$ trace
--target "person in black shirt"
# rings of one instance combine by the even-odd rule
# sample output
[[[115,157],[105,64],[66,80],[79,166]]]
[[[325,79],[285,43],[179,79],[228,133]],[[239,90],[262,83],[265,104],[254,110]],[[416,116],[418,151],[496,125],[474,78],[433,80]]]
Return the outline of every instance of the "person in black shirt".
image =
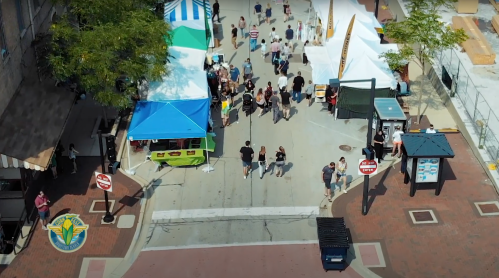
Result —
[[[288,121],[290,116],[291,100],[291,96],[289,92],[284,88],[284,90],[280,93],[281,97],[281,101],[283,112],[283,118],[287,121]]]
[[[281,146],[279,147],[279,151],[276,151],[276,166],[277,168],[276,173],[276,177],[282,177],[283,173],[283,167],[285,163],[286,157],[285,149]]]
[[[261,180],[263,178],[263,174],[268,170],[268,166],[266,154],[266,150],[265,146],[261,146],[261,149],[259,153],[258,154],[259,175]]]
[[[338,93],[337,95],[337,88],[333,88],[329,85],[328,84],[325,95],[327,103],[328,103],[328,110],[330,115],[334,116]]]
[[[220,6],[218,2],[218,0],[215,0],[215,3],[213,5],[213,10],[212,21],[214,21],[215,16],[217,16],[217,20],[219,24],[220,22]]]
[[[241,147],[240,152],[240,156],[242,160],[243,168],[243,174],[244,179],[246,179],[249,171],[251,168],[252,160],[254,156],[254,152],[250,145],[250,141],[245,141],[245,146]]]
[[[254,8],[254,14],[258,15],[257,16],[257,25],[260,26],[261,18],[262,7],[259,3],[258,1]]]
[[[298,102],[296,103],[300,103],[301,99],[301,93],[302,89],[304,86],[305,82],[302,76],[300,71],[298,71],[297,76],[294,78],[293,83],[293,100],[296,101]]]
[[[374,143],[374,148],[376,156],[377,160],[378,158],[378,163],[381,163],[381,161],[383,158],[384,150],[384,146],[385,136],[382,130],[379,130],[373,139]]]
[[[234,47],[234,49],[235,49],[239,48],[237,46],[237,31],[238,31],[236,27],[235,28],[234,24],[231,24],[232,31],[231,29],[232,36],[231,40]]]

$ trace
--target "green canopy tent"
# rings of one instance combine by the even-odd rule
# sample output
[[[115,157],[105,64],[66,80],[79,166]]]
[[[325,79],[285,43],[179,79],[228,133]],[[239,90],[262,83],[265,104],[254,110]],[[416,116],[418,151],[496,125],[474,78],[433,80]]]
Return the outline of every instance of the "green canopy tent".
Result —
[[[174,29],[172,33],[172,46],[183,47],[191,48],[201,50],[208,50],[208,44],[206,36],[206,30],[198,30],[190,28],[183,26]]]

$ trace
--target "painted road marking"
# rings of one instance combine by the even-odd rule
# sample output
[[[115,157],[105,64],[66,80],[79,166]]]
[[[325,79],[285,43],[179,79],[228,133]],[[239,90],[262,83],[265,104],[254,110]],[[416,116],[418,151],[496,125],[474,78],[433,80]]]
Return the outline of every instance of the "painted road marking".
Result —
[[[172,246],[148,247],[141,250],[142,251],[166,251],[170,250],[193,249],[217,248],[231,247],[252,246],[258,246],[281,245],[296,245],[300,244],[304,245],[313,244],[318,244],[318,240],[305,240],[301,241],[272,241],[245,243],[219,244],[212,244],[214,245],[208,244],[194,245]]]
[[[306,207],[262,207],[240,208],[230,208],[208,209],[171,210],[163,211],[153,211],[152,220],[167,220],[180,219],[203,218],[232,217],[245,217],[268,216],[296,216],[301,215],[305,216],[312,215],[319,215],[319,207],[315,206],[310,206]]]

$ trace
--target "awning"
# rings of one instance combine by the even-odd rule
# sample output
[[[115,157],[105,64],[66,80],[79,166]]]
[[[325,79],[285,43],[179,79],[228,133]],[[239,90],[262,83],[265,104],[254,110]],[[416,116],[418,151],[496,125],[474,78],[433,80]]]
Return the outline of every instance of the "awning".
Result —
[[[0,129],[1,133],[0,142],[0,168],[24,168],[42,171],[47,169],[56,146],[64,129],[68,117],[74,102],[75,94],[63,88],[55,87],[52,79],[41,83],[35,78],[26,78],[21,85],[20,90],[14,95],[6,109],[0,117]],[[36,77],[36,72],[29,75]]]

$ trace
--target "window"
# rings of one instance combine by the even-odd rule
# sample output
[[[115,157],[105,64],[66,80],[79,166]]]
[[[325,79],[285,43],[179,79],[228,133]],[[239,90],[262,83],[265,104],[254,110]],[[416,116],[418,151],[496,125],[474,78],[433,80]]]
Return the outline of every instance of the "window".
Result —
[[[4,27],[2,15],[2,10],[1,1],[0,3],[0,56],[2,59],[7,57],[9,53],[7,47],[7,43],[5,39]]]
[[[22,32],[25,30],[25,27],[23,15],[21,3],[21,0],[15,0],[16,4],[17,17],[19,29],[21,33]]]

